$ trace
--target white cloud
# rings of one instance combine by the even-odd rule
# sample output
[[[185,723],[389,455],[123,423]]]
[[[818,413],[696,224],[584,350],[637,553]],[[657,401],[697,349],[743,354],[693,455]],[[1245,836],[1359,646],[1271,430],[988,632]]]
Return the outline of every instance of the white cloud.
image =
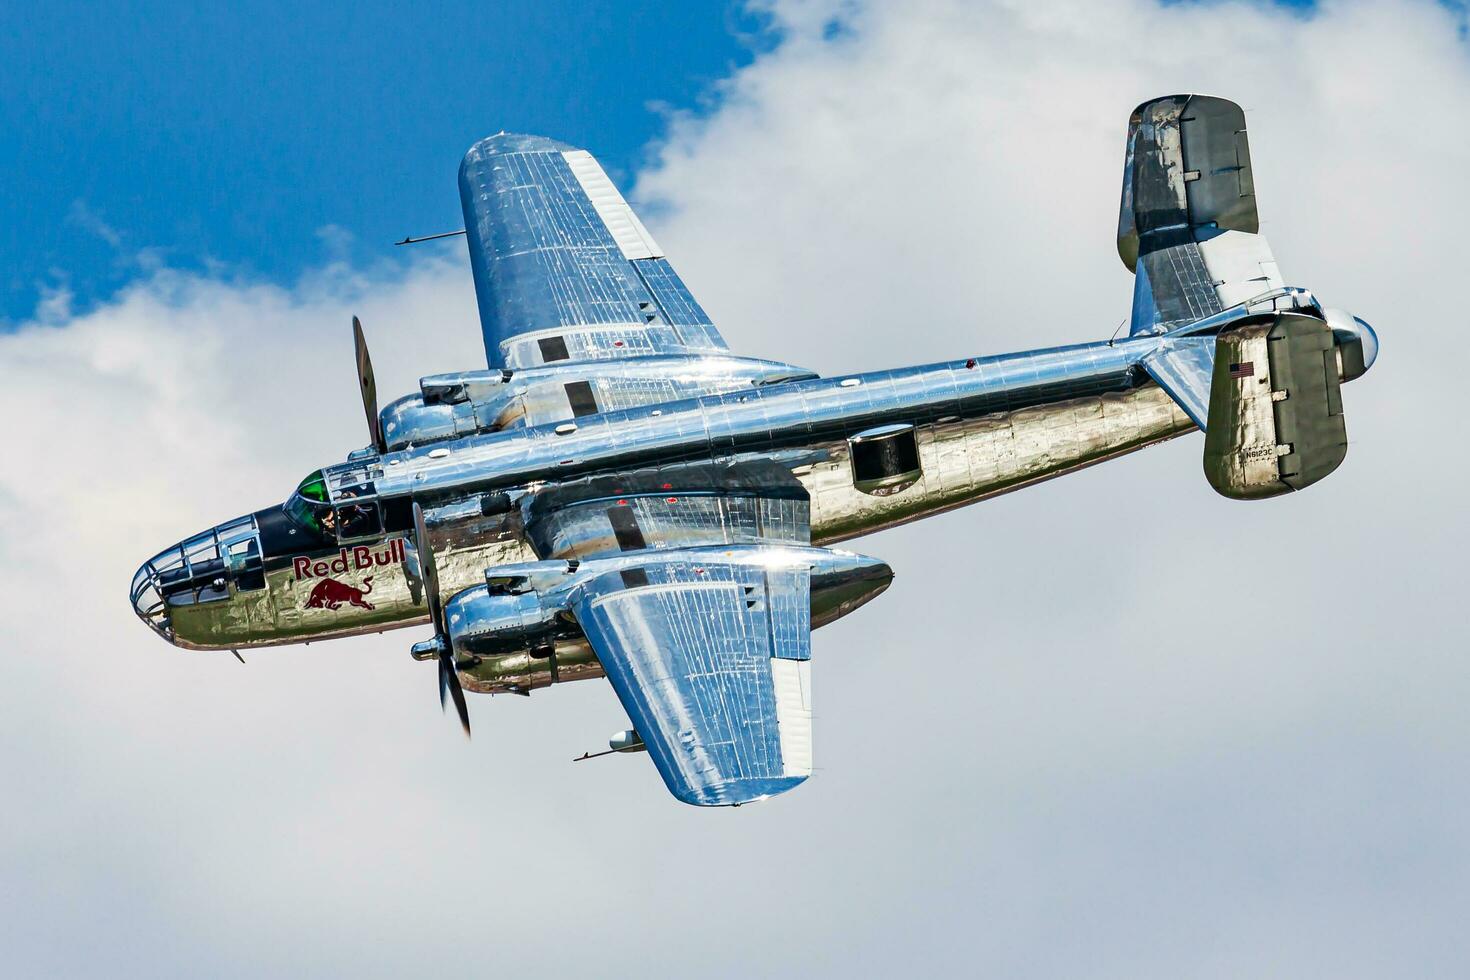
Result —
[[[1341,472],[1302,496],[1251,506],[1216,499],[1200,475],[1198,436],[1071,478],[856,544],[900,572],[883,600],[817,635],[820,774],[797,794],[738,812],[697,812],[669,802],[646,759],[565,764],[623,721],[609,691],[595,683],[473,704],[478,737],[467,747],[435,712],[431,673],[406,658],[407,634],[258,654],[246,665],[167,649],[132,620],[123,589],[136,563],[167,541],[282,496],[301,474],[363,441],[346,324],[363,316],[385,394],[408,389],[418,375],[481,361],[468,275],[455,248],[399,272],[335,264],[288,288],[160,271],[89,314],[52,313],[0,341],[0,415],[11,422],[0,480],[0,609],[9,625],[0,666],[1,876],[14,900],[0,932],[15,971],[400,973],[449,966],[523,973],[984,973],[1006,975],[1419,975],[1452,973],[1468,953],[1459,920],[1467,895],[1465,627],[1457,609],[1466,532],[1456,496],[1468,473],[1457,443],[1459,237],[1470,212],[1459,176],[1470,163],[1470,69],[1456,14],[1432,4],[1329,4],[1310,17],[1246,4],[777,3],[787,40],[727,81],[716,113],[678,118],[638,189],[654,230],[736,349],[835,371],[1106,337],[1126,312],[1131,281],[1112,251],[1124,125],[1133,104],[1168,91],[1212,91],[1247,106],[1265,230],[1288,277],[1374,321],[1384,341],[1379,366],[1346,393],[1352,449]]]
[[[109,223],[83,200],[79,199],[73,201],[68,217],[69,222],[93,234],[115,249],[119,249],[123,243],[123,236]]]

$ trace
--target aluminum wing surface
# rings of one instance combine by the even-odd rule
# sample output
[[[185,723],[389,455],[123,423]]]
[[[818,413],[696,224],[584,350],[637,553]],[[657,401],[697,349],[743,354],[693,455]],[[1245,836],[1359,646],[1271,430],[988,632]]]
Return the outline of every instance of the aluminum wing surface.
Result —
[[[502,133],[476,143],[466,154],[458,176],[469,251],[489,366],[514,369],[552,363],[726,351],[726,343],[666,259],[665,255],[591,154],[543,137]]]
[[[807,492],[786,467],[767,459],[724,463],[693,463],[593,477],[546,489],[522,505],[527,536],[540,557],[586,560],[616,559],[616,566],[579,587],[570,607],[667,786],[678,799],[694,805],[736,805],[779,793],[802,782],[811,772],[810,651],[814,567],[828,575],[834,554],[810,547],[810,504]]]
[[[648,561],[603,574],[584,585],[573,599],[572,610],[669,791],[682,802],[702,806],[740,805],[781,793],[802,783],[811,773],[810,624],[811,571],[807,565],[721,561],[719,550],[648,553]]]

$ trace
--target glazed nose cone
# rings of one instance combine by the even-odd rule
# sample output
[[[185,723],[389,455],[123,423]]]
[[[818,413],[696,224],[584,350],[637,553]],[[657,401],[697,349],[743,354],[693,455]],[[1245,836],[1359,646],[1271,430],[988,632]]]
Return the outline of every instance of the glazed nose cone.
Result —
[[[176,544],[162,551],[141,565],[133,577],[130,592],[130,598],[135,611],[141,621],[162,638],[171,643],[175,643],[175,635],[171,625],[166,597],[168,588],[178,583],[183,566],[181,545]]]
[[[181,645],[172,620],[174,611],[180,607],[228,600],[231,596],[231,581],[249,589],[252,575],[258,579],[262,575],[258,526],[254,516],[246,516],[209,529],[165,549],[141,565],[132,579],[130,598],[136,614],[152,630],[170,643]]]

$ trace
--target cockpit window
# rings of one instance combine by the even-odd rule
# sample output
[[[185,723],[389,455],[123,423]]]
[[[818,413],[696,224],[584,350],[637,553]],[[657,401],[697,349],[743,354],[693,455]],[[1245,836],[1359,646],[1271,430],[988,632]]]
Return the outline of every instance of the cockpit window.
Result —
[[[286,503],[285,511],[290,520],[317,535],[333,533],[333,518],[325,480],[319,469],[303,479]]]
[[[327,501],[328,497],[325,479],[321,470],[317,470],[305,478],[297,487],[296,493],[310,500],[321,502]]]

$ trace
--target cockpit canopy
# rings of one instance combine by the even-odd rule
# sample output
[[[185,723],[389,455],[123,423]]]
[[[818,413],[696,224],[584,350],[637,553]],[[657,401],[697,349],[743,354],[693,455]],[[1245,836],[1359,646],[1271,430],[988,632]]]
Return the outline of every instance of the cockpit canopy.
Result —
[[[299,526],[317,535],[334,535],[335,521],[324,475],[320,469],[306,476],[298,485],[285,504],[285,511],[288,517]]]
[[[343,473],[334,468],[334,478],[337,482],[334,505],[324,470],[314,471],[300,482],[284,505],[284,511],[292,522],[316,536],[346,542],[380,537],[385,532],[406,530],[412,525],[411,502],[391,499],[379,500],[374,484],[363,470]]]

